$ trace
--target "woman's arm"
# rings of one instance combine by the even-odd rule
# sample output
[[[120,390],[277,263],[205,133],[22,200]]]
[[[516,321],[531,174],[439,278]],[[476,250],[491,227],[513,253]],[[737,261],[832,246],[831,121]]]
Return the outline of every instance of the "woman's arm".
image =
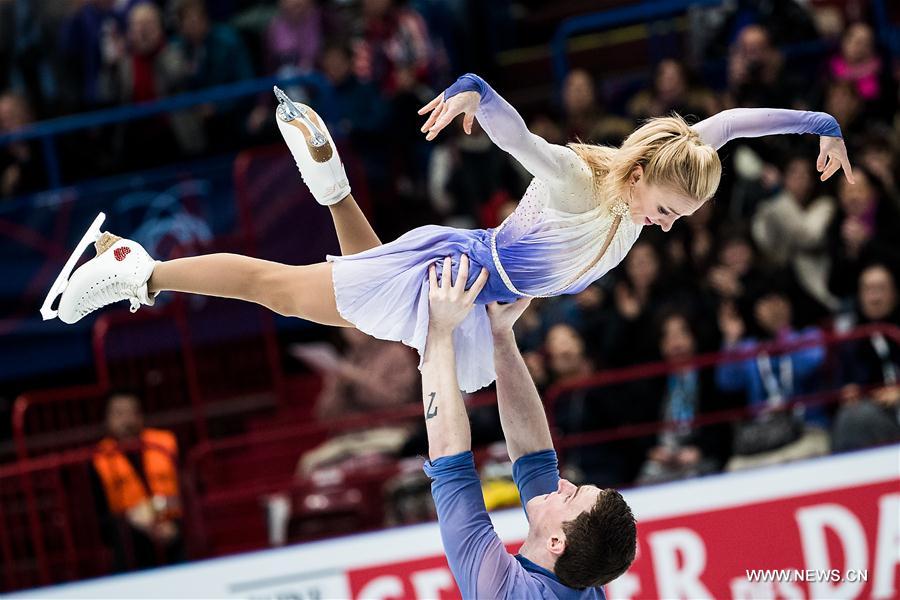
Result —
[[[470,133],[472,122],[475,117],[493,142],[500,148],[510,154],[534,176],[548,183],[562,181],[571,176],[572,168],[587,169],[579,157],[567,147],[553,144],[530,132],[518,112],[480,77],[473,74],[465,74],[418,112],[422,114],[432,112],[421,131],[427,132],[426,139],[430,141],[458,115],[465,113],[464,124],[465,133]]]
[[[816,165],[823,181],[827,179],[843,166],[847,180],[853,183],[854,179],[839,125],[832,115],[821,112],[802,111],[783,109],[757,108],[737,108],[723,111],[692,126],[704,142],[718,149],[731,140],[744,137],[759,137],[777,134],[816,134],[820,136],[820,152]]]

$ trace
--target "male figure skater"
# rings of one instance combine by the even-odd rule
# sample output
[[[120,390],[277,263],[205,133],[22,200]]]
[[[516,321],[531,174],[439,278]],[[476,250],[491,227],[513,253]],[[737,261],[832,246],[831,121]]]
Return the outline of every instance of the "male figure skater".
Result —
[[[589,485],[577,486],[559,477],[556,455],[542,403],[517,347],[511,327],[528,305],[528,298],[507,305],[488,305],[493,338],[499,411],[516,482],[529,523],[528,535],[517,556],[508,553],[491,525],[474,464],[468,418],[457,381],[454,348],[454,331],[467,315],[489,276],[485,269],[466,291],[469,262],[463,255],[454,283],[449,257],[443,263],[439,282],[435,265],[429,268],[429,330],[422,369],[424,406],[430,458],[424,469],[430,477],[445,551],[451,569],[464,598],[606,598],[601,586],[621,575],[635,559],[636,527],[631,510],[617,491]]]

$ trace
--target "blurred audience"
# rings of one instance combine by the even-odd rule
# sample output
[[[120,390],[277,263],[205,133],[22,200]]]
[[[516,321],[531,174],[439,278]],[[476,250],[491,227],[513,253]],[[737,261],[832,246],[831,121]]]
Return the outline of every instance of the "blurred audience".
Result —
[[[525,189],[508,155],[495,145],[476,121],[472,126],[471,134],[465,134],[460,121],[446,130],[447,136],[432,151],[428,167],[428,179],[429,197],[436,212],[448,224],[472,228],[480,226],[485,209],[496,209],[498,204],[521,196]],[[500,224],[495,217],[493,225]]]
[[[821,344],[787,353],[773,356],[764,351],[749,359],[724,363],[717,367],[715,376],[717,388],[726,393],[742,391],[754,415],[735,430],[734,455],[727,465],[727,470],[737,470],[817,456],[828,452],[827,418],[820,407],[787,406],[792,399],[818,390],[818,376],[825,358],[825,349]],[[755,331],[749,331],[744,319],[733,306],[723,305],[719,316],[724,350],[746,350],[761,342],[813,342],[822,338],[822,332],[814,327],[797,331],[793,326],[793,308],[785,284],[774,277],[749,294],[748,309]]]
[[[720,233],[714,262],[707,272],[705,285],[709,292],[720,301],[731,302],[738,300],[745,296],[746,290],[758,283],[762,276],[756,258],[756,251],[749,236],[744,232],[743,228],[726,228]]]
[[[117,0],[93,0],[74,4],[79,6],[63,24],[59,41],[60,52],[64,68],[60,71],[63,78],[63,92],[67,97],[67,104],[81,108],[93,108],[110,100],[101,85],[102,77],[106,65],[116,59],[121,52],[122,40],[125,29],[125,23],[122,14],[116,10]]]
[[[154,4],[148,2],[136,5],[128,14],[125,36],[118,35],[114,29],[110,29],[109,39],[103,41],[109,47],[104,49],[104,64],[101,69],[99,86],[99,99],[109,103],[140,102],[154,100],[165,95],[177,74],[175,67],[168,62],[170,56],[162,52],[167,42],[160,9]]]
[[[93,477],[97,510],[104,540],[112,549],[114,568],[116,572],[154,567],[183,561],[185,556],[178,462],[178,446],[175,436],[169,431],[145,427],[139,397],[130,391],[115,391],[108,397],[106,411],[107,436],[97,445],[93,460]]]
[[[598,105],[596,94],[596,84],[593,77],[586,70],[578,68],[570,71],[563,82],[562,89],[563,124],[563,133],[566,140],[578,139],[587,140],[596,123],[601,117],[601,110]]]
[[[168,84],[168,93],[198,90],[248,79],[254,75],[249,56],[238,34],[228,25],[210,23],[204,0],[179,0],[174,4],[178,34],[166,48],[164,62],[171,65],[171,80]],[[172,115],[172,125],[180,146],[187,154],[198,154],[209,150],[211,146],[220,152],[233,146],[240,133],[241,117],[235,113],[247,103],[223,102],[216,104],[206,104]]]
[[[662,380],[662,390],[658,419],[666,428],[658,434],[655,445],[650,448],[637,480],[641,484],[657,483],[710,473],[721,469],[729,457],[731,449],[730,424],[724,421],[713,425],[699,426],[694,423],[696,418],[729,407],[720,399],[729,397],[716,391],[712,369],[696,369],[688,363],[700,350],[700,340],[692,325],[689,313],[668,309],[658,314],[659,355],[664,361],[679,368]]]
[[[827,236],[830,265],[829,287],[831,292],[839,297],[849,297],[855,288],[862,266],[874,259],[900,261],[900,245],[896,233],[900,228],[900,211],[886,196],[878,179],[861,166],[856,166],[854,173],[856,184],[851,184],[843,177],[837,182],[839,206],[829,226]]]
[[[663,116],[675,112],[686,117],[690,116],[700,120],[718,112],[718,102],[711,92],[694,84],[685,65],[680,61],[666,58],[657,65],[650,87],[636,94],[628,104],[629,115],[636,120],[641,120],[656,116]]]
[[[845,31],[841,41],[840,52],[829,61],[830,76],[839,81],[846,81],[854,85],[859,97],[866,102],[878,101],[881,97],[882,76],[883,66],[881,58],[876,52],[874,35],[870,26],[865,23],[859,22],[850,25]]]
[[[833,450],[838,451],[852,450],[900,440],[900,344],[878,332],[865,338],[844,344],[841,349],[840,362],[842,377],[841,405],[835,417],[833,431]],[[876,263],[864,268],[859,277],[856,310],[840,318],[836,328],[840,331],[859,325],[878,323],[900,326],[900,299],[895,271],[883,263]],[[870,389],[880,384],[885,387]]]
[[[35,146],[34,142],[26,141],[19,141],[0,148],[0,198],[14,196],[40,190],[47,184],[42,156]],[[33,122],[33,115],[25,97],[15,93],[0,94],[0,135],[28,126]]]
[[[799,86],[791,78],[785,69],[783,57],[778,49],[773,46],[768,31],[760,25],[751,24],[743,28],[730,48],[727,73],[728,87],[725,97],[726,107],[763,107],[792,108],[799,95]]]
[[[814,171],[814,159],[801,154],[788,161],[785,167],[781,191],[760,206],[753,218],[752,225],[753,238],[762,255],[770,267],[790,270],[807,296],[813,299],[818,306],[811,308],[819,318],[823,317],[839,308],[840,302],[828,289],[829,259],[827,251],[827,230],[834,216],[836,208],[833,198],[818,193]]]
[[[842,7],[756,2],[728,8],[706,55],[661,60],[629,100],[615,74],[599,82],[600,67],[589,61],[567,73],[560,87],[516,80],[518,70],[503,71],[495,83],[521,110],[532,131],[555,144],[575,139],[618,145],[640,119],[674,112],[699,120],[723,108],[769,106],[828,111],[839,120],[854,164],[855,186],[839,174],[823,185],[814,170],[817,149],[790,135],[741,141],[721,153],[726,169],[717,197],[662,237],[646,230],[617,270],[576,296],[535,300],[515,329],[532,376],[542,391],[612,368],[663,359],[674,371],[654,380],[564,393],[552,410],[562,432],[580,433],[660,420],[667,425],[657,436],[571,448],[565,459],[576,476],[599,484],[646,483],[826,453],[830,430],[835,451],[897,440],[900,349],[888,336],[874,335],[842,347],[834,380],[820,376],[825,358],[822,346],[781,354],[775,352],[702,371],[682,365],[706,349],[748,349],[761,342],[817,341],[833,318],[838,331],[869,322],[900,325],[895,270],[900,261],[900,159],[900,90],[874,27]],[[480,39],[474,17],[486,10],[482,25],[515,15],[506,3],[453,3],[453,8],[401,0],[251,0],[223,3],[200,0],[100,0],[0,2],[0,135],[57,114],[153,100],[263,75],[307,75],[326,86],[331,132],[364,166],[354,189],[367,190],[380,234],[435,221],[466,227],[497,226],[513,209],[532,176],[491,142],[477,121],[470,136],[454,124],[433,144],[422,143],[416,110],[452,79],[445,68],[455,46],[465,59],[503,49],[500,41]],[[248,101],[220,102],[60,139],[63,170],[74,180],[279,140],[272,121],[273,103],[268,92]],[[345,352],[322,346],[298,347],[295,354],[323,376],[325,386],[313,412],[326,422],[419,402],[415,356],[403,347],[343,329]],[[166,433],[142,428],[136,398],[121,397],[110,400],[110,437],[98,447],[98,457],[129,469],[145,494],[134,504],[153,508],[117,511],[121,498],[109,499],[98,467],[106,534],[122,569],[128,562],[112,523],[121,523],[145,563],[180,552],[180,517],[174,508],[158,509],[152,480],[170,468],[157,452],[152,467],[130,448],[146,435],[170,443]],[[364,457],[393,458],[416,441],[407,428],[374,428],[328,441],[300,459],[299,476]],[[0,149],[0,197],[40,191],[48,185],[42,150],[35,142],[16,142]],[[837,383],[842,399],[831,423],[824,408],[787,408],[790,400]],[[736,428],[697,425],[695,418],[738,405],[754,413]],[[815,39],[810,12],[823,27],[823,50],[794,59],[784,44]],[[493,56],[470,67],[481,74],[501,71]],[[288,90],[297,100],[316,102],[312,85]],[[690,314],[666,307],[690,306]]]
[[[154,3],[146,2],[137,4],[127,15],[127,28],[124,38],[114,32],[105,43],[110,47],[104,51],[104,64],[101,71],[99,85],[99,98],[106,103],[147,102],[164,97],[177,87],[181,69],[175,54],[166,52],[167,37],[164,30],[161,10]],[[159,116],[145,120],[130,122],[116,127],[114,137],[114,154],[120,156],[124,167],[133,168],[139,165],[152,165],[168,161],[175,154],[176,142],[174,134],[165,117]]]
[[[316,403],[315,414],[320,419],[346,418],[356,414],[408,404],[419,400],[418,372],[414,353],[402,344],[376,339],[353,328],[341,328],[340,333],[346,348],[341,355],[329,344],[296,345],[291,348],[292,354],[321,374],[324,379],[323,389]]]
[[[390,95],[410,91],[419,83],[427,84],[432,65],[432,48],[427,27],[421,15],[402,0],[362,0],[360,18],[357,25],[358,33],[355,43],[355,65],[358,77],[376,82],[384,92]]]
[[[289,74],[309,72],[315,67],[323,44],[324,30],[324,13],[315,0],[278,0],[278,11],[267,27],[265,41],[265,56],[267,72],[279,74]]]

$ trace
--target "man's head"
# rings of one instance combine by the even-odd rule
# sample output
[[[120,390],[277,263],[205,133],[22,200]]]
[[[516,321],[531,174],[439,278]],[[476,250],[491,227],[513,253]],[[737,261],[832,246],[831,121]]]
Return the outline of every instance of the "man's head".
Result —
[[[120,441],[132,440],[139,436],[143,428],[143,417],[138,396],[131,391],[117,391],[110,394],[107,402],[106,415],[106,426],[108,434]]]
[[[527,544],[555,562],[553,571],[566,586],[579,589],[604,585],[624,573],[636,557],[636,524],[630,508],[617,490],[599,488],[592,485],[577,486],[562,478],[555,492],[532,498],[525,507],[530,523]]]
[[[127,37],[132,50],[137,56],[144,56],[151,55],[161,47],[164,41],[164,33],[161,13],[158,7],[150,2],[144,2],[133,7],[128,15],[128,24]]]
[[[566,77],[563,84],[563,103],[565,111],[569,115],[580,115],[587,114],[593,111],[596,107],[595,85],[593,77],[585,69],[573,69]]]
[[[586,375],[590,370],[590,363],[585,352],[585,342],[581,335],[571,326],[567,324],[557,324],[550,328],[546,337],[545,348],[550,368],[556,378],[563,379]]]
[[[205,40],[210,30],[210,24],[204,0],[182,0],[176,7],[179,33],[190,43],[196,45],[202,44]]]
[[[769,337],[774,337],[791,327],[792,317],[792,304],[786,291],[772,288],[759,295],[753,304],[754,316],[757,324],[765,335]]]
[[[854,65],[876,57],[875,40],[874,34],[871,27],[867,24],[862,22],[858,22],[851,25],[847,28],[841,41],[841,51],[844,58],[847,62]]]
[[[751,65],[762,63],[767,60],[772,49],[771,41],[768,33],[766,29],[759,25],[753,24],[743,28],[738,35],[732,48],[732,51],[738,53]]]
[[[677,60],[673,59],[665,59],[657,65],[654,77],[653,87],[656,94],[659,98],[669,102],[674,102],[684,96],[688,89],[688,79],[686,70],[684,64]]]
[[[897,308],[897,288],[893,274],[889,268],[882,264],[873,264],[862,271],[859,278],[858,295],[859,311],[867,321],[888,321]]]
[[[804,156],[796,156],[789,160],[784,172],[784,188],[794,199],[802,205],[809,199],[815,188],[815,180],[813,174],[813,164],[811,160]]]
[[[327,79],[333,84],[337,85],[342,83],[348,79],[352,74],[352,53],[349,47],[344,44],[338,43],[328,44],[323,50],[320,61],[322,70]]]
[[[649,288],[657,282],[660,274],[660,260],[659,255],[655,247],[651,242],[638,240],[626,257],[624,267],[628,280],[634,288],[639,289]]]
[[[688,359],[695,355],[697,350],[697,337],[691,325],[690,319],[686,313],[672,310],[661,314],[658,321],[660,334],[659,341],[660,356],[667,361],[676,362]]]

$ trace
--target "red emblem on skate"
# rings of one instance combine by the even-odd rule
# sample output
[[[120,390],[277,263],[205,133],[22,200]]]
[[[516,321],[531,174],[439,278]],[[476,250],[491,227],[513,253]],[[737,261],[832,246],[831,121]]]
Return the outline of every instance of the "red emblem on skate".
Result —
[[[123,261],[130,252],[130,248],[126,246],[122,246],[114,250],[114,256],[117,261]]]

